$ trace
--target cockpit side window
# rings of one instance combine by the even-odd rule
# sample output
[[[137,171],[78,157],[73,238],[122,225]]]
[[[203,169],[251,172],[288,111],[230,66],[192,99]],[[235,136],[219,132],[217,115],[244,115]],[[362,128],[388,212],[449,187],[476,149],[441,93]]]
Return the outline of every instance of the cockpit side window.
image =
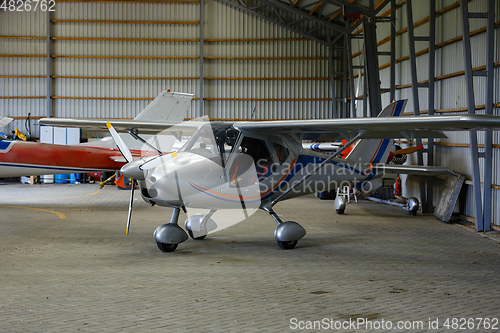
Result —
[[[272,157],[265,141],[249,137],[244,137],[241,143],[241,149],[243,153],[247,154],[253,158],[255,164],[258,165],[272,164],[273,162]]]
[[[284,163],[290,154],[290,150],[284,146],[280,144],[276,143],[273,143],[273,146],[275,150],[278,157],[279,163],[282,164]]]

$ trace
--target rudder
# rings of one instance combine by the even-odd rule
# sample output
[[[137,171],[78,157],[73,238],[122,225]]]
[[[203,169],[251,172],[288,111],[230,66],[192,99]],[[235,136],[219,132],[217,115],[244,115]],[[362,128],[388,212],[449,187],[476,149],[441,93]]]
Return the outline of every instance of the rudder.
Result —
[[[390,150],[388,147],[392,147],[392,143],[393,139],[361,139],[356,142],[354,147],[346,158],[351,161],[357,163],[372,163],[374,164],[387,161]],[[402,114],[406,104],[407,100],[401,100],[390,103],[384,110],[383,109],[377,117],[396,117]]]

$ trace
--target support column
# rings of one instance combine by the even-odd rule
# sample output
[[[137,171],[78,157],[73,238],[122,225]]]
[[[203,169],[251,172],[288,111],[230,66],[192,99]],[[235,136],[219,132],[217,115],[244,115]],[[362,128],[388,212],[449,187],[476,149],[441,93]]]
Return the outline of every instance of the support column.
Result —
[[[409,50],[411,73],[411,85],[413,99],[414,115],[416,116],[420,116],[419,96],[418,91],[418,85],[417,74],[416,61],[415,40],[413,24],[412,5],[412,0],[406,0],[407,14],[408,35],[409,39]],[[427,203],[427,197],[425,183],[425,179],[423,176],[419,176],[419,181],[420,195],[422,207],[422,212],[428,212]],[[423,165],[423,155],[421,151],[417,151],[417,165]],[[417,146],[422,144],[421,139],[416,139]]]
[[[434,115],[435,99],[435,22],[436,0],[429,0],[430,7],[429,24],[429,56],[428,87],[428,115]],[[427,199],[428,207],[427,211],[430,213],[434,211],[433,202],[433,177],[427,177]],[[434,138],[428,138],[427,159],[427,166],[433,166],[434,162]]]
[[[365,59],[365,65],[367,69],[365,73],[367,76],[370,111],[372,117],[376,117],[382,109],[381,104],[381,93],[380,86],[379,67],[376,32],[376,23],[374,19],[365,17],[363,24],[363,29],[365,48],[366,52]]]
[[[364,68],[363,83],[363,117],[368,117],[368,82],[366,72],[367,74],[366,62],[366,58],[365,60]]]
[[[349,116],[352,118],[356,118],[356,97],[354,87],[354,78],[352,52],[352,42],[350,29],[349,22],[346,22],[346,28],[348,29],[349,33],[345,35],[347,42],[347,52],[348,66],[349,88],[350,101]],[[357,78],[360,80],[362,77]]]
[[[395,101],[395,85],[396,87],[395,80],[396,72],[395,68],[396,62],[396,0],[391,0],[391,18],[390,22],[391,28],[390,63],[390,102]]]
[[[486,87],[485,110],[485,115],[493,115],[494,73],[493,69],[494,59],[494,40],[495,0],[489,0],[488,3],[487,26],[487,38],[486,75]],[[492,131],[485,131],[485,149],[484,172],[484,201],[483,205],[484,209],[484,231],[488,231],[491,230],[491,222],[492,172],[492,165],[493,161],[492,150]]]
[[[336,103],[336,98],[335,79],[334,56],[334,47],[331,41],[331,30],[327,28],[327,40],[329,45],[330,45],[328,49],[328,61],[330,76],[330,85],[332,105],[332,110],[333,116],[334,118],[338,118],[338,113]]]
[[[200,91],[199,96],[199,114],[198,112],[199,117],[204,117],[204,0],[201,0],[200,3],[200,78],[199,87]]]
[[[470,29],[469,25],[468,0],[460,0],[460,8],[462,16],[464,56],[467,99],[468,114],[475,114],[475,102],[473,86],[473,75],[471,57]],[[484,231],[484,223],[482,211],[482,207],[481,186],[479,168],[479,158],[477,138],[477,131],[470,131],[470,147],[473,176],[474,215],[476,220],[476,231]]]
[[[46,97],[46,117],[48,118],[52,117],[52,100],[51,98],[53,89],[52,82],[52,68],[51,45],[51,12],[47,10],[46,15],[46,84],[47,88]]]
[[[348,92],[347,94],[348,87],[347,89],[348,69],[348,48],[347,44],[349,43],[347,41],[348,37],[346,33],[343,38],[343,67],[342,96],[342,113],[341,118],[348,118],[347,106]]]

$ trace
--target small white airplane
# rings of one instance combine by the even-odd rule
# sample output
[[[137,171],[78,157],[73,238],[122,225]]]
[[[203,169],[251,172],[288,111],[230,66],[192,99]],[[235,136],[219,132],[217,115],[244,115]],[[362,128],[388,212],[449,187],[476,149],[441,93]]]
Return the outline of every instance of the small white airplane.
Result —
[[[306,232],[301,225],[293,221],[283,222],[273,209],[278,202],[311,193],[328,190],[347,185],[364,190],[373,190],[382,185],[381,176],[385,173],[428,175],[437,174],[452,176],[457,175],[448,168],[386,164],[390,151],[394,148],[392,139],[402,137],[412,140],[419,137],[445,138],[443,131],[482,130],[496,130],[500,128],[500,117],[479,115],[449,116],[417,116],[401,117],[407,101],[401,100],[390,104],[375,118],[305,120],[244,122],[213,122],[201,121],[189,122],[176,126],[160,122],[143,122],[139,124],[124,124],[114,120],[107,124],[113,138],[128,163],[120,169],[124,175],[138,181],[142,198],[150,204],[174,208],[170,221],[154,230],[154,238],[160,250],[166,252],[173,252],[178,245],[189,238],[186,233],[178,224],[180,209],[193,208],[209,209],[208,213],[189,216],[183,225],[193,239],[202,239],[218,226],[210,217],[219,209],[238,208],[248,215],[252,209],[261,209],[269,213],[278,224],[274,236],[281,249],[293,249]],[[164,130],[169,131],[181,139],[188,133],[193,133],[183,147],[175,153],[149,156],[134,160],[127,146],[116,132],[115,128],[137,135],[137,131],[157,133]],[[345,143],[331,155],[303,150],[302,140],[333,140],[346,139]],[[95,120],[55,119],[40,119],[41,124],[60,126],[93,126],[104,129],[105,122]],[[343,212],[346,203],[339,197],[334,204],[338,212]],[[410,199],[410,209],[414,214],[418,208],[418,200]],[[132,189],[127,224],[127,233],[130,224],[133,196]],[[352,151],[343,159],[338,157],[353,144]]]

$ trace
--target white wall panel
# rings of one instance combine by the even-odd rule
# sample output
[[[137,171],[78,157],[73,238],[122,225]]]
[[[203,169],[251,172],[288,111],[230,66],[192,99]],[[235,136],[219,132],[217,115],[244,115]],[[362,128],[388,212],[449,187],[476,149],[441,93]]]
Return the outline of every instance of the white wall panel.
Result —
[[[46,16],[40,11],[6,12],[2,10],[0,14],[0,36],[20,36],[45,37],[45,24]],[[44,78],[0,78],[0,96],[45,96],[46,88]],[[0,62],[0,75],[45,75],[46,58],[35,57],[1,57]],[[45,99],[0,99],[0,115],[15,117],[26,117],[30,112],[32,116],[41,116],[45,114]],[[0,41],[0,55],[45,55],[45,40],[17,39],[2,39]],[[0,129],[0,131],[8,133],[17,128],[26,133],[24,119],[17,119],[4,128]],[[33,136],[39,135],[36,126],[31,126]]]
[[[199,96],[199,59],[121,59],[63,58],[57,57],[53,59],[53,76],[91,77],[143,77],[194,78],[190,79],[149,80],[89,79],[79,78],[69,79],[55,78],[53,96],[99,98],[153,98],[164,89],[193,93]],[[317,60],[205,60],[205,77],[218,78],[321,78],[328,77],[327,49],[315,42],[304,40],[289,40],[285,41],[225,42],[205,42],[205,57],[239,57],[324,58]],[[56,12],[52,14],[52,20],[80,20],[178,22],[199,22],[199,4],[161,4],[77,2],[73,3],[57,3]],[[117,57],[199,57],[199,43],[195,41],[180,42],[108,41],[52,40],[51,53],[58,56]],[[56,38],[132,38],[155,39],[199,39],[200,24],[129,24],[51,23],[51,35]],[[259,99],[300,98],[329,98],[328,81],[305,80],[299,81],[248,81],[206,80],[205,98],[255,98]],[[299,36],[261,19],[214,1],[207,1],[205,5],[205,39],[241,39],[298,38]],[[115,101],[75,99],[55,99],[54,104],[54,116],[97,117],[130,117],[145,105],[145,101]],[[284,101],[271,101],[270,110],[264,114],[278,118],[307,117],[310,112],[305,112],[314,103],[315,117],[332,117],[330,101],[298,101],[283,105]],[[0,40],[12,54],[45,54],[45,41]],[[204,101],[206,114],[219,114],[221,118],[236,118],[245,113],[226,101]],[[45,58],[36,58],[39,66],[35,68],[12,69],[12,62],[34,62],[31,58],[15,58],[1,62],[2,66],[18,75],[45,75]],[[38,15],[36,20],[25,18],[12,19],[11,25],[18,25],[21,21],[34,28],[18,31],[21,36],[45,36],[45,15]],[[25,85],[20,81],[16,81],[17,91],[8,90],[8,94],[25,90]],[[190,112],[190,117],[198,115],[194,107]],[[130,109],[125,110],[121,103],[125,103]],[[237,104],[248,104],[245,100]],[[15,35],[11,30],[8,35]]]
[[[46,37],[45,30],[46,17],[45,13],[39,10],[35,11],[8,11],[0,10],[0,31],[2,36],[21,36]]]

